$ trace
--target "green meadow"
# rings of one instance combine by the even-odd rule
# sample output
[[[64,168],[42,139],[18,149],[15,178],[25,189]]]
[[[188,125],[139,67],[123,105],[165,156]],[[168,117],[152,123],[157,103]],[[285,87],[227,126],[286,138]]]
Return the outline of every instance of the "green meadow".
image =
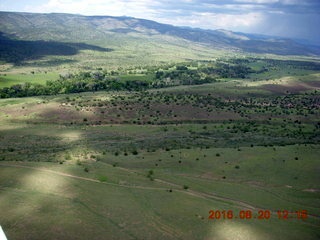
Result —
[[[11,73],[0,75],[0,84],[1,88],[5,87],[9,87],[14,85],[17,84],[25,83],[40,84],[44,84],[49,80],[55,80],[59,78],[59,74],[54,72],[50,73],[35,73],[29,72],[31,73],[21,74],[16,74],[18,73],[12,74]]]
[[[319,140],[318,73],[312,69],[307,72],[290,76],[278,71],[277,78],[267,80],[253,75],[245,79],[223,78],[216,82],[199,85],[180,85],[142,91],[104,91],[4,99],[0,99],[0,221],[8,239],[219,239],[251,239],[255,240],[274,239],[318,239],[320,235],[319,180]],[[44,76],[54,79],[56,72],[0,76],[8,82],[1,85],[22,81],[33,81],[41,84]],[[153,76],[136,68],[119,75],[120,81],[155,81]],[[232,211],[233,216],[221,215],[210,218],[210,210],[221,212]],[[260,213],[269,212],[270,216],[260,218]],[[283,218],[283,211],[288,211],[290,216]],[[300,214],[307,211],[307,216]]]
[[[309,48],[288,39],[270,41],[260,36],[247,36],[240,33],[175,27],[146,20],[127,17],[94,17],[66,14],[40,14],[1,12],[0,57],[0,224],[9,240],[85,240],[118,239],[147,240],[316,240],[320,239],[320,94],[320,60],[316,46]]]

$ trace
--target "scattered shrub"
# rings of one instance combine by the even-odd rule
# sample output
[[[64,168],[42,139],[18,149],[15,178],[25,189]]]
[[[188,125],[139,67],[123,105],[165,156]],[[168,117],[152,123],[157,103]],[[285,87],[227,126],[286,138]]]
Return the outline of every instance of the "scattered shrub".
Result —
[[[9,152],[14,152],[16,150],[14,148],[10,147],[8,149]]]
[[[107,177],[105,176],[98,176],[98,180],[101,182],[106,182],[107,181]]]

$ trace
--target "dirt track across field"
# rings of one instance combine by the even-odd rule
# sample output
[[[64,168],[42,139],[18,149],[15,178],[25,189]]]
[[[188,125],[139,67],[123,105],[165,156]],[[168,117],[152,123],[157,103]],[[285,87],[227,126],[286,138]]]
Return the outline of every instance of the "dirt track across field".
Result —
[[[245,202],[225,197],[212,193],[210,194],[192,190],[188,189],[189,190],[179,190],[183,187],[177,184],[159,179],[155,179],[154,181],[167,185],[174,187],[181,188],[179,189],[174,189],[174,191],[200,198],[207,199],[212,199],[223,202],[230,203],[235,206],[236,206],[240,209],[262,210],[266,208],[254,206]],[[61,176],[68,177],[81,180],[86,181],[113,186],[128,188],[142,189],[149,190],[157,190],[166,191],[169,189],[165,187],[151,187],[132,185],[128,185],[112,183],[102,182],[98,180],[90,178],[82,177],[61,172],[50,170],[51,169],[33,167],[22,165],[10,164],[0,163],[0,166],[6,167],[10,167],[30,169],[49,173]],[[135,171],[124,168],[118,168],[131,173],[138,174]],[[315,218],[320,218],[320,216],[316,215],[307,215]],[[268,209],[275,214],[278,212],[276,210],[272,210]]]

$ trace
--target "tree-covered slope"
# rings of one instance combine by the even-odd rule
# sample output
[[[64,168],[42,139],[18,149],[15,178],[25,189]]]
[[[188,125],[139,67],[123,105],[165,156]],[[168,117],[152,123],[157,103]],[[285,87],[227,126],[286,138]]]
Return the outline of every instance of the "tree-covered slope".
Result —
[[[157,43],[162,43],[177,46],[186,46],[186,42],[200,44],[207,48],[249,52],[258,53],[269,53],[291,55],[311,55],[319,53],[319,50],[294,42],[293,40],[262,37],[255,35],[249,35],[222,30],[207,30],[182,27],[177,27],[170,25],[158,23],[153,21],[128,17],[94,16],[87,16],[67,14],[59,14],[55,13],[49,14],[21,13],[7,12],[0,12],[0,31],[7,37],[22,40],[37,40],[92,43],[100,46],[113,48],[114,46],[120,47],[136,41],[143,41],[148,46],[148,40]]]

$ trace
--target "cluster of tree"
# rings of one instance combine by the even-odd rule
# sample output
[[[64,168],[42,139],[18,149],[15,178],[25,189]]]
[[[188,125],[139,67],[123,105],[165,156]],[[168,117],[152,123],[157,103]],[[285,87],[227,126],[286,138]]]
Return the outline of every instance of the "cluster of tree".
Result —
[[[319,63],[314,62],[286,60],[264,59],[258,59],[248,58],[246,59],[227,59],[225,60],[193,62],[173,67],[169,65],[161,67],[150,67],[145,71],[149,74],[154,74],[153,81],[147,80],[143,80],[121,79],[121,74],[122,68],[118,67],[120,72],[115,71],[107,72],[101,69],[96,71],[86,72],[81,72],[77,74],[70,74],[62,76],[57,80],[49,81],[44,85],[26,83],[0,89],[0,98],[21,97],[43,95],[50,95],[68,93],[72,93],[107,90],[108,91],[117,91],[121,90],[130,91],[138,91],[150,88],[158,88],[181,85],[196,85],[215,82],[220,78],[245,78],[252,73],[259,73],[266,72],[271,67],[286,65],[293,67],[299,67],[305,69],[316,70],[320,69]],[[249,65],[258,61],[264,63],[260,70],[253,70]]]
[[[177,66],[176,70],[158,71],[154,72],[155,76],[153,82],[141,80],[126,80],[122,79],[112,72],[108,73],[104,71],[85,72],[81,72],[77,74],[68,74],[63,76],[61,75],[59,79],[55,80],[47,81],[45,85],[27,83],[14,85],[13,86],[0,89],[0,98],[23,97],[43,95],[49,95],[97,91],[105,90],[108,91],[118,91],[122,90],[129,91],[139,91],[151,88],[156,88],[177,85],[195,85],[213,82],[217,80],[212,76],[205,73],[205,69],[201,68],[192,70],[185,66]]]
[[[218,62],[216,67],[215,68],[207,69],[211,74],[216,74],[223,78],[246,78],[250,73],[254,73],[254,70],[249,67],[242,64],[235,64],[233,65],[224,63],[220,63]]]
[[[177,85],[194,85],[215,82],[217,78],[245,78],[251,73],[255,72],[251,67],[245,66],[242,62],[238,62],[231,64],[221,62],[217,62],[214,66],[210,66],[200,67],[196,69],[190,69],[185,66],[177,66],[175,70],[167,71],[157,71],[155,74],[155,78],[156,80],[153,85],[159,87]]]
[[[25,83],[24,84],[20,84],[14,85],[10,87],[7,87],[0,89],[0,98],[20,97],[34,96],[43,95],[50,95],[51,93],[51,91],[45,86],[39,84],[35,84]]]
[[[196,85],[214,82],[216,81],[215,77],[210,76],[204,73],[202,68],[196,69],[189,69],[188,67],[184,66],[177,66],[175,70],[167,71],[157,71],[155,74],[155,82],[152,83],[153,87],[164,87],[168,86],[185,85]]]
[[[286,67],[304,69],[308,70],[319,71],[320,69],[320,63],[318,62],[307,61],[293,60],[287,60],[269,59],[262,59],[260,60],[264,62],[270,67]]]
[[[138,91],[143,90],[149,87],[149,83],[145,81],[134,80],[130,80],[124,81],[117,78],[107,76],[107,74],[102,72],[82,72],[78,74],[70,74],[66,76],[62,76],[57,80],[47,81],[45,85],[27,83],[14,85],[10,87],[7,87],[0,89],[0,98],[21,97],[44,95],[49,95],[84,92],[105,90],[110,91],[115,90],[119,90]]]

